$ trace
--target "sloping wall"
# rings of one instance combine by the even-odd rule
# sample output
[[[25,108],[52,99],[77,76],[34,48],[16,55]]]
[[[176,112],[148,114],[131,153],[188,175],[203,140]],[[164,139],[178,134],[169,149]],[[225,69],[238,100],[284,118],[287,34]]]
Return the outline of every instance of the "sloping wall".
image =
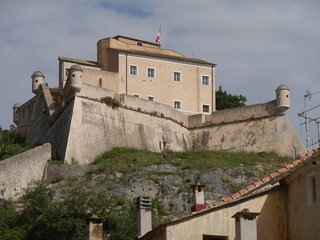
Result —
[[[45,170],[47,163],[51,158],[51,144],[45,144],[15,156],[6,160],[0,161],[0,181],[1,185],[0,188],[5,190],[4,194],[4,198],[6,199],[10,198],[14,199],[20,196],[28,186],[28,185],[34,181],[41,180],[44,178]]]
[[[80,164],[87,164],[93,161],[95,157],[115,147],[130,147],[140,149],[147,149],[151,151],[160,151],[159,142],[162,142],[162,135],[166,133],[168,140],[168,148],[177,151],[184,151],[191,148],[191,143],[189,137],[189,130],[177,123],[160,117],[128,109],[122,108],[114,109],[101,102],[95,101],[80,97],[75,97],[71,123],[65,158],[66,162],[76,161]]]
[[[235,151],[271,152],[272,151],[284,156],[290,156],[294,157],[295,154],[293,146],[298,145],[297,152],[300,155],[304,155],[306,150],[300,140],[288,119],[287,119],[286,115],[278,115],[274,116],[243,121],[238,121],[226,124],[219,124],[198,128],[192,130],[192,140],[193,144],[192,148],[196,150],[207,149]]]

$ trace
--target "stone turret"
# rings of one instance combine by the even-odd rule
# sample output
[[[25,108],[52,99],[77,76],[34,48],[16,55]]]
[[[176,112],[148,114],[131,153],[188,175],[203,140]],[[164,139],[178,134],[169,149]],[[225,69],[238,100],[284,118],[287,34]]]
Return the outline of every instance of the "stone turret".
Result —
[[[23,104],[17,103],[13,106],[13,121],[17,126],[19,123],[19,119],[20,121],[19,115],[18,108]]]
[[[81,91],[82,85],[82,75],[83,71],[81,67],[78,65],[73,65],[69,70],[68,80],[70,81],[70,86],[73,91],[77,93]]]
[[[32,92],[36,94],[38,93],[39,84],[40,85],[45,83],[44,77],[45,78],[44,74],[40,71],[35,71],[31,77],[32,79]]]
[[[281,113],[282,113],[288,109],[290,108],[290,90],[286,85],[282,84],[276,89],[276,109]]]

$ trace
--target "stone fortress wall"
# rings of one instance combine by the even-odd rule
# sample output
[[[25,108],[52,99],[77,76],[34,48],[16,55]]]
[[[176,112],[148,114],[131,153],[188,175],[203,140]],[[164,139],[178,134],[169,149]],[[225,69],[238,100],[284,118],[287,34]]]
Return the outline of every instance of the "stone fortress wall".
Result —
[[[160,143],[164,134],[167,138],[167,148],[176,151],[182,151],[208,149],[208,150],[249,151],[267,152],[273,151],[281,155],[295,156],[293,145],[298,145],[298,154],[305,154],[305,149],[286,116],[286,115],[277,111],[275,101],[232,109],[217,111],[207,115],[201,114],[188,116],[169,106],[126,95],[116,95],[111,91],[83,84],[80,93],[71,93],[70,101],[51,124],[47,124],[47,119],[42,111],[34,111],[34,121],[30,124],[29,136],[38,143],[49,142],[58,151],[61,158],[67,163],[77,162],[81,164],[87,164],[94,161],[95,157],[115,147],[129,147],[154,151],[161,151]],[[106,96],[113,97],[120,100],[122,107],[112,108],[99,99]],[[41,104],[45,103],[39,98]],[[35,109],[43,109],[42,106]]]
[[[46,167],[49,160],[51,160],[51,144],[45,144],[5,160],[0,161],[0,190],[4,190],[3,197],[6,199],[10,198],[14,199],[22,195],[29,184],[31,184],[38,180],[43,180],[45,177]]]

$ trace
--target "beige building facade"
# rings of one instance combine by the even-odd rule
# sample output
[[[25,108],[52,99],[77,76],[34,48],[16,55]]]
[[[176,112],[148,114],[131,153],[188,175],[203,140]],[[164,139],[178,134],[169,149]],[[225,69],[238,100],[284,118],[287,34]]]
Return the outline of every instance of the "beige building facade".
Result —
[[[254,183],[226,198],[221,201],[208,206],[206,209],[162,225],[152,230],[139,239],[144,240],[177,240],[179,239],[190,240],[266,240],[270,239],[277,240],[296,240],[307,239],[314,240],[319,239],[320,233],[319,225],[320,217],[320,147],[310,152],[304,156],[292,162]]]
[[[83,70],[83,78],[82,82],[86,84],[111,90],[117,94],[125,94],[160,103],[170,106],[189,115],[199,113],[209,114],[215,110],[215,68],[216,64],[198,59],[186,57],[174,51],[163,49],[157,44],[136,39],[120,36],[103,39],[97,42],[97,62],[87,61],[61,57],[59,58],[60,74],[60,86],[63,87],[67,79],[69,69],[72,65],[77,64],[81,66]]]

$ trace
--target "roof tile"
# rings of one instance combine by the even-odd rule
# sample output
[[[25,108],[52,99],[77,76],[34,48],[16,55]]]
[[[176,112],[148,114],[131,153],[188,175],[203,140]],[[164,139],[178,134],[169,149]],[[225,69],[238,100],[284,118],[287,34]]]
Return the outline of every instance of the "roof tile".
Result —
[[[241,196],[239,192],[237,192],[232,195],[230,196],[234,199]]]
[[[242,189],[239,191],[240,195],[243,195],[249,191],[245,188],[243,189]]]
[[[276,171],[281,174],[282,174],[288,171],[288,169],[286,168],[281,168]]]
[[[272,178],[275,178],[279,176],[280,174],[278,172],[274,172],[268,175]]]

